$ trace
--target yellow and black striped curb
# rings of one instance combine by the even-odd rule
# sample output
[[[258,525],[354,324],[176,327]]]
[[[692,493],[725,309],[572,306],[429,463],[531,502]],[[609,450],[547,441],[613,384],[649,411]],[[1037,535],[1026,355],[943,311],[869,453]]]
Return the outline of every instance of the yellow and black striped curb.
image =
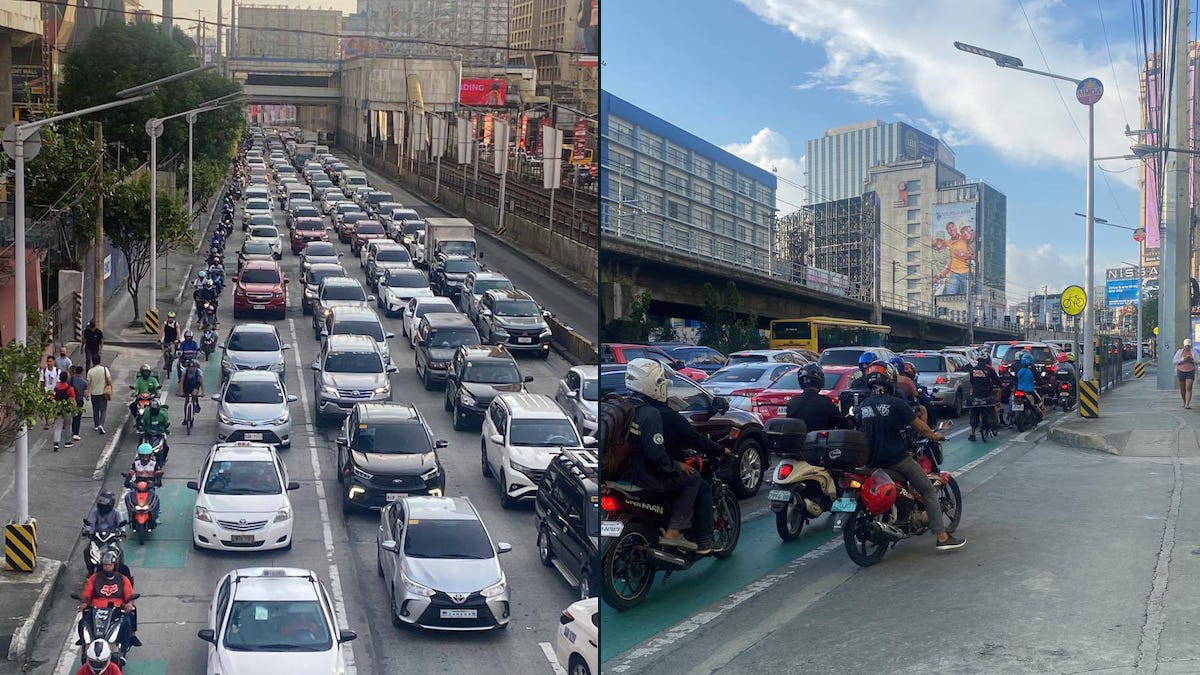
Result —
[[[1085,418],[1099,418],[1099,380],[1079,380],[1079,405],[1081,416]]]
[[[1140,378],[1144,377],[1145,373],[1145,363],[1136,363],[1134,367],[1135,378]]]
[[[147,334],[158,334],[160,325],[159,318],[159,314],[157,309],[147,309],[144,315],[144,329]]]
[[[22,572],[33,572],[37,562],[37,527],[35,519],[31,519],[28,523],[20,523],[10,522],[5,527],[5,545],[4,549],[6,570]]]

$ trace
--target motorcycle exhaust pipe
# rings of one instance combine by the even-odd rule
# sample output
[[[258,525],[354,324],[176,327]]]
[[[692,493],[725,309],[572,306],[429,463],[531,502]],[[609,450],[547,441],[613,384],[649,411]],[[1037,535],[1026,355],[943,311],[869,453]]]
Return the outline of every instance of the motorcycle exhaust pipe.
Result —
[[[649,550],[651,558],[663,565],[669,567],[682,570],[686,565],[686,560],[682,557],[669,553],[660,549],[651,548]]]
[[[893,542],[898,541],[905,538],[905,533],[891,524],[874,521],[871,525],[871,530],[872,538],[877,540],[881,539]]]

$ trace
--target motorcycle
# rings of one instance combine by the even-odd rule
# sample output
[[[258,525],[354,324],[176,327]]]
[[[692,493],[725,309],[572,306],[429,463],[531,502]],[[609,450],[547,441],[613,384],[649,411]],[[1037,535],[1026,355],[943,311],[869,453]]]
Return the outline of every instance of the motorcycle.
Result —
[[[201,350],[204,353],[206,361],[210,360],[211,356],[215,349],[218,337],[217,331],[214,329],[209,329],[204,332],[201,338],[200,344]]]
[[[972,429],[978,428],[981,440],[986,442],[989,435],[993,437],[998,436],[999,428],[990,423],[991,414],[997,405],[996,399],[989,397],[974,397],[968,398],[968,403],[965,407],[969,412]]]
[[[1040,420],[1040,415],[1036,409],[1036,405],[1026,392],[1021,390],[1015,390],[1012,394],[1012,399],[1011,408],[1014,422],[1019,432],[1023,432],[1036,426]]]
[[[157,433],[151,433],[141,432],[141,443],[146,443],[152,446],[152,455],[157,462],[160,468],[164,469],[167,462],[167,456],[170,450],[166,447],[165,438],[165,434]]]
[[[131,403],[131,412],[135,430],[140,434],[142,430],[142,422],[143,414],[148,407],[154,396],[148,392],[137,395]],[[134,389],[133,385],[130,385],[130,390]]]
[[[769,452],[780,457],[772,478],[774,488],[769,490],[768,497],[771,509],[775,514],[777,531],[783,541],[791,541],[799,536],[805,524],[829,510],[837,496],[837,482],[827,469],[805,462],[806,439],[809,434],[803,420],[778,417],[767,421],[764,428]]]
[[[1063,412],[1069,411],[1075,404],[1074,380],[1069,374],[1060,374],[1057,379],[1057,402]]]
[[[202,304],[201,311],[201,317],[200,322],[202,330],[206,330],[215,329],[219,324],[217,316],[217,307],[215,303],[206,301]]]
[[[657,571],[665,571],[664,584],[673,572],[688,569],[697,561],[710,556],[723,560],[733,554],[740,536],[741,520],[740,505],[731,488],[720,477],[730,460],[727,456],[708,459],[690,452],[685,462],[694,467],[712,485],[714,528],[712,535],[714,550],[708,554],[665,549],[658,546],[659,535],[665,526],[675,496],[669,493],[643,497],[641,488],[625,482],[604,482],[601,489],[602,598],[618,610],[630,609],[642,603],[650,591]]]
[[[81,531],[80,537],[91,540],[83,560],[89,577],[94,572],[99,563],[103,551],[111,549],[117,552],[118,558],[118,567],[124,563],[124,558],[121,543],[126,537],[124,527],[128,524],[126,520],[122,522],[119,530],[103,530],[88,532],[86,527],[91,525],[90,521],[85,518],[83,522],[86,528]]]
[[[119,600],[112,600],[107,607],[89,607],[83,610],[77,629],[78,638],[75,644],[84,648],[96,639],[102,639],[106,641],[119,667],[125,666],[127,653],[132,645],[120,643],[120,629],[125,621],[126,611]],[[80,593],[73,593],[69,596],[76,600],[80,599]],[[134,592],[131,596],[131,601],[139,598],[140,594]],[[81,663],[86,663],[86,656],[81,656]]]
[[[179,351],[177,354],[177,377],[182,378],[183,373],[189,365],[195,361],[198,353],[190,350],[188,351]]]
[[[930,526],[921,495],[907,483],[902,474],[885,469],[860,469],[845,472],[841,480],[845,495],[832,506],[834,511],[852,513],[852,518],[843,531],[844,546],[850,559],[861,567],[869,567],[879,562],[889,549],[902,540],[923,534]],[[950,472],[939,470],[942,454],[940,443],[923,438],[916,441],[911,452],[927,474],[939,494],[939,506],[944,516],[947,532],[953,532],[960,522],[962,513],[962,498],[959,486]],[[894,489],[881,491],[880,498],[872,488],[882,484],[890,484]],[[944,421],[937,427],[939,431],[950,427],[950,421]]]
[[[154,515],[158,507],[159,499],[154,488],[161,486],[161,479],[162,471],[158,470],[152,477],[135,475],[132,471],[125,485],[131,489],[125,495],[125,509],[132,519],[131,525],[137,536],[139,545],[143,545],[146,537],[150,533],[156,528],[158,523]]]

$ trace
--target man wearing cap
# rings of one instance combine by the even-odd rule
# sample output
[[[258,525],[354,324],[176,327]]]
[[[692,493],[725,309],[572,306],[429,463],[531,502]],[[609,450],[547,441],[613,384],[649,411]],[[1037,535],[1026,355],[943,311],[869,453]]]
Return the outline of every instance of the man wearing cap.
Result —
[[[1196,370],[1196,364],[1200,359],[1200,353],[1193,347],[1191,338],[1185,338],[1182,347],[1174,356],[1173,361],[1176,368],[1180,391],[1184,409],[1191,409],[1190,405]]]
[[[82,334],[85,356],[85,370],[89,370],[96,364],[100,364],[100,354],[102,349],[104,336],[102,330],[97,327],[94,319],[88,321],[88,323]]]

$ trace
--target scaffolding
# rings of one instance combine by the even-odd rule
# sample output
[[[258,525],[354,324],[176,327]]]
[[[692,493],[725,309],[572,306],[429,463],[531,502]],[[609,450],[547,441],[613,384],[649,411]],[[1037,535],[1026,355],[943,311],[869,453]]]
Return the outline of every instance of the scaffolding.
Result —
[[[359,0],[359,13],[365,16],[365,33],[370,36],[388,38],[414,38],[423,42],[399,42],[385,41],[381,47],[384,52],[411,57],[432,57],[459,60],[467,67],[503,68],[507,65],[510,29],[510,0]]]
[[[876,193],[866,192],[858,197],[816,204],[803,209],[811,214],[812,232],[812,265],[817,268],[846,276],[850,279],[852,297],[872,303],[876,300],[880,237],[880,218]]]

